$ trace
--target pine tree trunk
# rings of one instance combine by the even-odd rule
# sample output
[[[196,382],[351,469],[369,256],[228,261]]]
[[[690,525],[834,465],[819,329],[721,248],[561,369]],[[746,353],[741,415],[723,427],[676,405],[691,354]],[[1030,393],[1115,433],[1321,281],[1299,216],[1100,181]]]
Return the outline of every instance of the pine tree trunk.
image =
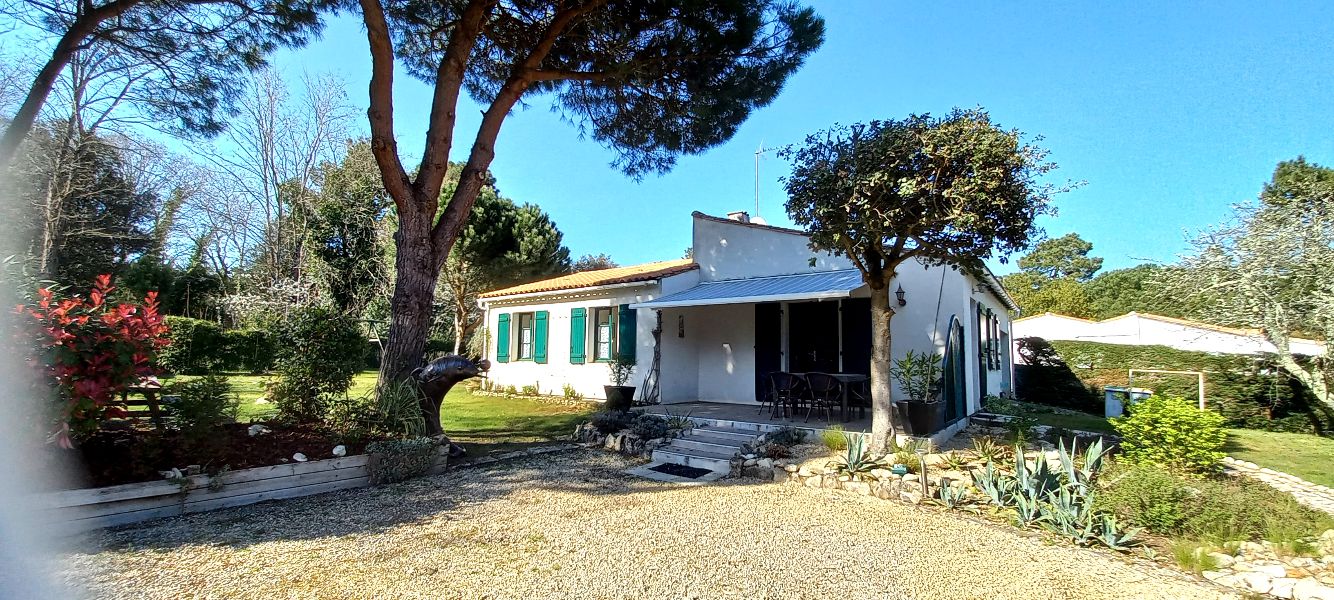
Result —
[[[890,373],[891,363],[891,322],[894,312],[889,303],[889,287],[885,285],[878,288],[873,286],[870,291],[872,343],[870,367],[870,381],[872,401],[872,435],[871,452],[878,454],[888,453],[890,439],[895,439],[896,431],[894,423],[892,393]]]
[[[395,266],[396,280],[391,303],[391,319],[387,341],[380,365],[379,378],[380,382],[397,381],[409,376],[413,370],[422,365],[432,317],[432,308],[439,271],[439,263],[432,254],[429,220],[413,213],[403,213],[401,217],[399,230],[395,235],[397,253]]]

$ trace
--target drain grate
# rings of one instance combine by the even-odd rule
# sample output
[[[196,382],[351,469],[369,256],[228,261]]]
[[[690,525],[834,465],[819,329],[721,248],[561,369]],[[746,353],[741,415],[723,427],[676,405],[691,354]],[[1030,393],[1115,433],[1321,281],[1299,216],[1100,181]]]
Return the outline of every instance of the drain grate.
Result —
[[[695,479],[712,472],[710,470],[694,467],[668,463],[664,463],[648,468],[650,470],[670,475],[688,478]]]

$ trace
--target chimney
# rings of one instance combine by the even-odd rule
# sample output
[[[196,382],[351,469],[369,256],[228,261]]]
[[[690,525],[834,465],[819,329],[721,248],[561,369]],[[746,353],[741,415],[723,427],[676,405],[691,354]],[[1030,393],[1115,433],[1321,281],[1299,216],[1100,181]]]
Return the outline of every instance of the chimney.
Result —
[[[733,212],[729,212],[726,217],[731,220],[737,221],[743,223],[750,223],[750,218],[749,213],[745,211],[737,211]]]

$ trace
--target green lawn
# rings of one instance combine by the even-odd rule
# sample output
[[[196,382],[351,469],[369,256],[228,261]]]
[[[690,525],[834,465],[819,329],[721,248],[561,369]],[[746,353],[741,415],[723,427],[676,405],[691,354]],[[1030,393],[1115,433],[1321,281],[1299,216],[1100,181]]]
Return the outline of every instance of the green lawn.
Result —
[[[1228,431],[1228,439],[1225,451],[1235,458],[1294,475],[1315,483],[1334,487],[1334,439],[1307,434],[1270,432],[1253,430],[1233,429]]]
[[[442,426],[451,439],[475,452],[484,445],[486,451],[504,451],[525,445],[550,441],[569,435],[577,423],[587,419],[594,405],[573,407],[546,403],[524,398],[509,398],[473,395],[461,385],[450,392],[442,406]],[[243,422],[271,418],[275,411],[272,404],[255,404],[255,400],[263,396],[266,375],[231,374],[227,376],[233,391],[240,402],[239,420]],[[377,378],[376,371],[362,371],[354,379],[347,393],[354,397],[365,395],[374,388]]]
[[[1090,414],[1082,413],[1070,413],[1040,412],[1032,415],[1040,424],[1068,429],[1107,433],[1115,433],[1114,429],[1105,418]]]

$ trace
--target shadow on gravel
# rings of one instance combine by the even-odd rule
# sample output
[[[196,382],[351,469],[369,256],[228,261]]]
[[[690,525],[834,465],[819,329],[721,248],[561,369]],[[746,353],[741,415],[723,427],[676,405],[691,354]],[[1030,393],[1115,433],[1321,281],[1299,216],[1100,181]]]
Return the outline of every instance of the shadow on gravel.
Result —
[[[505,500],[515,492],[538,490],[599,496],[627,496],[668,491],[707,494],[713,486],[748,486],[768,483],[755,479],[726,479],[699,487],[658,482],[627,475],[624,470],[643,463],[612,454],[581,449],[466,468],[389,485],[332,492],[288,500],[279,500],[205,513],[162,519],[89,534],[71,547],[90,554],[105,550],[167,550],[190,545],[223,546],[237,549],[270,542],[325,539],[337,544],[345,536],[372,534],[408,525],[473,518],[456,512],[463,506]],[[543,510],[538,503],[532,510]]]

